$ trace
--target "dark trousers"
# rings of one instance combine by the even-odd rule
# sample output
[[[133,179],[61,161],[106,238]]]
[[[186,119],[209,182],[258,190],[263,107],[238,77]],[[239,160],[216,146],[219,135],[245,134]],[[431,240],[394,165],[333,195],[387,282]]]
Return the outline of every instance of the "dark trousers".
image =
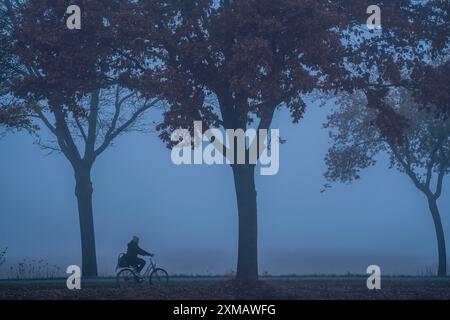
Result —
[[[130,266],[134,267],[137,271],[139,273],[141,272],[144,267],[146,263],[145,260],[137,257],[136,258],[130,259],[129,262]]]

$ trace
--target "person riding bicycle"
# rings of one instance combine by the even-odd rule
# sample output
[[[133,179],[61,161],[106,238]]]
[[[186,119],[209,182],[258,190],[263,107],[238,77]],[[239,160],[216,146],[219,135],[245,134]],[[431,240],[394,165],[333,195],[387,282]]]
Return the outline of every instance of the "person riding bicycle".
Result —
[[[130,266],[134,267],[138,273],[140,273],[144,267],[146,263],[144,259],[138,257],[138,255],[145,256],[149,256],[153,257],[154,255],[144,250],[139,247],[139,237],[133,235],[133,239],[128,243],[128,246],[126,256],[126,260]]]

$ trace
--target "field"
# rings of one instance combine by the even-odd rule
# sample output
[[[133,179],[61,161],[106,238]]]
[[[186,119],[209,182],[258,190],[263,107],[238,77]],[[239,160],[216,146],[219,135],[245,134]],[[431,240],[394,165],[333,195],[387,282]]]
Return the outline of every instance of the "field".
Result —
[[[366,279],[362,277],[273,277],[262,279],[256,287],[249,288],[237,285],[234,281],[223,278],[173,278],[167,286],[161,287],[150,286],[146,283],[131,289],[116,288],[114,279],[106,278],[86,281],[82,281],[82,289],[78,291],[71,291],[66,288],[64,280],[0,281],[0,299],[78,299],[87,300],[106,299],[169,300],[204,300],[208,299],[217,300],[249,299],[278,300],[314,300],[318,299],[335,300],[360,299],[367,300],[380,300],[431,299],[450,300],[450,279],[402,277],[392,278],[383,278],[381,290],[372,291],[366,288]]]

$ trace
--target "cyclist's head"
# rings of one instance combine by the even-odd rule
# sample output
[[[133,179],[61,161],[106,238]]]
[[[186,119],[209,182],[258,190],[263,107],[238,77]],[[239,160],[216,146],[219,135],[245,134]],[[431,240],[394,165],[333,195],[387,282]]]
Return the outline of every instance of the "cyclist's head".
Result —
[[[133,241],[137,243],[139,243],[139,237],[137,236],[133,236],[132,242]]]

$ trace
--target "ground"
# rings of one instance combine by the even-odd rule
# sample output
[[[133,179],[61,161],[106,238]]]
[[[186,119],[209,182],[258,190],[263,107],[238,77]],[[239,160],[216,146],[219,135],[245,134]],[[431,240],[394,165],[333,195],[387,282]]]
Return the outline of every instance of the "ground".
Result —
[[[367,289],[365,277],[309,277],[279,278],[263,278],[255,288],[248,288],[237,285],[234,281],[223,278],[173,278],[167,286],[159,287],[142,284],[135,288],[117,288],[114,279],[99,279],[82,282],[82,289],[78,291],[69,291],[65,285],[65,280],[37,281],[0,281],[0,299],[134,299],[167,300],[206,300],[260,299],[269,300],[286,299],[290,300],[333,299],[393,299],[397,300],[408,299],[441,299],[450,300],[450,279],[401,277],[395,278],[383,278],[381,290],[373,291]]]

